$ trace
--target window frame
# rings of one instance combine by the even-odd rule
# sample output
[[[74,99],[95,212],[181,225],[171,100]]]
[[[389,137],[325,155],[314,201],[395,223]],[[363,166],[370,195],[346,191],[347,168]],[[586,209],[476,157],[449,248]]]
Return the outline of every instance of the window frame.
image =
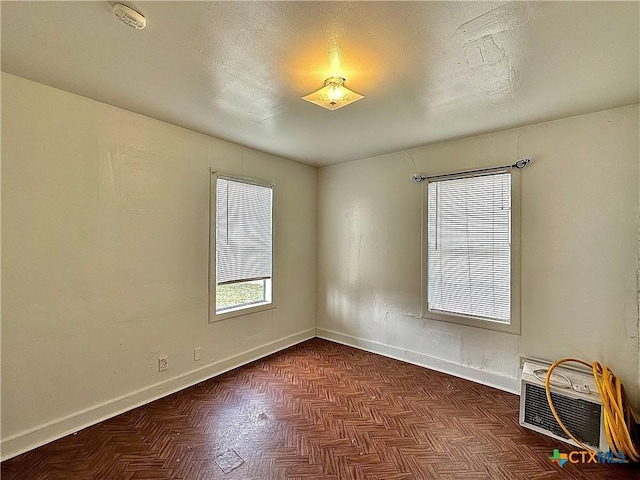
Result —
[[[521,331],[521,204],[522,185],[521,171],[517,169],[511,169],[511,243],[510,256],[511,262],[510,297],[510,322],[506,323],[490,319],[459,314],[429,311],[428,305],[428,188],[429,182],[425,181],[421,186],[421,313],[422,318],[519,335]]]
[[[215,170],[211,167],[210,172],[209,221],[209,248],[208,271],[208,320],[210,324],[237,317],[275,309],[275,292],[274,288],[275,278],[275,244],[276,236],[275,231],[276,191],[275,184],[269,181]],[[271,273],[270,284],[271,302],[265,303],[250,304],[226,310],[220,313],[216,312],[217,280],[217,239],[216,235],[217,223],[217,182],[218,178],[270,188],[272,192],[271,219]]]

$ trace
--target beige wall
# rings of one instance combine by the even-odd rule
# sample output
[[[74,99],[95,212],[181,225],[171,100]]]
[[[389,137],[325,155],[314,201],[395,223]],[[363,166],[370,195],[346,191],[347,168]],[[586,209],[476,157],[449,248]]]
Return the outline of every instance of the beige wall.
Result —
[[[608,364],[622,378],[636,400],[638,393],[638,180],[639,176],[638,113],[637,105],[418,148],[409,151],[417,167],[405,151],[323,168],[319,171],[318,290],[317,331],[318,335],[456,374],[512,391],[516,390],[520,355],[549,359],[572,356]],[[523,156],[534,156],[534,162],[522,174],[522,336],[420,319],[421,253],[421,187],[408,179],[411,173],[434,174],[509,163]]]
[[[517,390],[518,361],[521,354],[551,359],[569,355],[607,363],[619,374],[637,401],[640,364],[638,337],[638,233],[639,183],[638,106],[632,106],[414,149],[409,154],[401,152],[319,169],[316,193],[317,170],[2,73],[2,456],[6,457],[314,335],[316,318],[319,335],[509,390]],[[408,179],[414,172],[433,174],[510,162],[521,156],[533,156],[536,160],[522,175],[522,336],[420,319],[420,187]],[[266,179],[276,183],[275,299],[278,309],[211,324],[207,323],[207,277],[209,168]],[[169,372],[157,373],[159,355],[169,355]],[[202,361],[193,362],[193,348],[202,347]]]
[[[2,431],[4,457],[242,363],[314,335],[316,288],[316,169],[193,132],[10,75],[2,74]],[[272,181],[275,186],[274,292],[277,309],[209,324],[207,314],[209,167]],[[157,364],[159,355],[169,356],[169,370],[159,374]],[[202,361],[193,362],[194,347],[201,347]]]

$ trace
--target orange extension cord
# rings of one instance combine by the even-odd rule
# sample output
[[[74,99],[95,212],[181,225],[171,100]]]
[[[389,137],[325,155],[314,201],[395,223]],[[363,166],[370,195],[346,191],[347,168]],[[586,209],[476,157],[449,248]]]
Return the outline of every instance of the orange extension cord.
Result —
[[[586,450],[589,448],[573,436],[560,419],[552,402],[550,387],[550,381],[553,370],[560,365],[567,362],[575,362],[591,368],[603,404],[605,430],[610,449],[615,453],[622,452],[632,462],[640,462],[640,445],[635,444],[632,435],[638,421],[627,399],[623,385],[608,367],[604,366],[597,362],[590,364],[582,360],[571,358],[564,358],[553,363],[547,372],[545,382],[546,395],[551,411],[559,425],[571,439]]]

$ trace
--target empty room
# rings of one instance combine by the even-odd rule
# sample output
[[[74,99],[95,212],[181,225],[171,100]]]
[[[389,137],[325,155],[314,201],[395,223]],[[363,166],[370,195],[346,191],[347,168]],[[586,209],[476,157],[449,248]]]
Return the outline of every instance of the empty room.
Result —
[[[2,1],[1,6],[1,295],[0,472],[3,480],[212,480],[640,479],[640,2],[543,2],[121,1]]]

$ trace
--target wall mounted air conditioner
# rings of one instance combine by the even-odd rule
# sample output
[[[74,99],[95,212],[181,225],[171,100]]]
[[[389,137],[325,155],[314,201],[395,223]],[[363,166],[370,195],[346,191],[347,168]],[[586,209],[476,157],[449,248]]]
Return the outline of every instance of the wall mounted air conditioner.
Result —
[[[593,450],[607,452],[609,448],[604,429],[604,421],[602,403],[592,373],[586,370],[562,366],[554,369],[550,384],[553,404],[560,418],[569,431],[579,440]],[[519,420],[520,425],[575,446],[580,447],[566,435],[555,419],[549,407],[545,389],[545,379],[550,363],[525,359],[521,381],[520,413]]]

